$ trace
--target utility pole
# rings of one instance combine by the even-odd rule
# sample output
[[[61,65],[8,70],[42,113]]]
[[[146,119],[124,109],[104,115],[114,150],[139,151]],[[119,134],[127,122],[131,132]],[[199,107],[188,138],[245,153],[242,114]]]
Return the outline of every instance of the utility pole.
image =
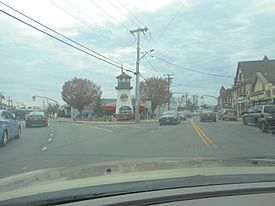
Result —
[[[130,30],[130,32],[132,35],[136,35],[134,34],[137,33],[137,50],[136,67],[136,74],[135,72],[136,78],[136,106],[135,111],[136,109],[135,117],[135,121],[138,122],[139,122],[139,104],[140,106],[139,97],[139,74],[140,76],[139,69],[140,53],[140,32],[144,33],[143,34],[149,29],[146,27],[144,28],[139,28],[135,30]]]
[[[7,98],[8,106],[9,109],[11,106],[12,101],[12,97],[10,96],[6,97]]]
[[[175,75],[173,73],[171,74],[164,74],[164,76],[167,76],[168,84],[168,94],[170,94],[170,87],[171,81],[173,78],[171,77]],[[168,111],[170,111],[170,97],[168,100]]]
[[[188,99],[188,94],[187,91],[185,95],[186,101],[185,99],[186,103],[186,109],[187,111],[188,101],[187,103]]]
[[[3,96],[3,92],[0,92],[0,109],[2,109],[3,108],[2,101],[3,100],[6,98]]]

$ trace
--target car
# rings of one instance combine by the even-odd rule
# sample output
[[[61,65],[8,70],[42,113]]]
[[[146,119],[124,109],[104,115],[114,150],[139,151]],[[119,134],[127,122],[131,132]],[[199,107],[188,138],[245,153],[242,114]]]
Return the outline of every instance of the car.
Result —
[[[159,123],[160,125],[169,124],[180,124],[181,120],[180,121],[180,117],[177,112],[178,111],[167,111],[165,112],[161,115],[159,119]]]
[[[216,113],[215,115],[214,111],[210,110],[203,110],[200,114],[200,119],[201,123],[203,121],[211,121],[216,122]]]
[[[48,119],[47,115],[43,112],[37,111],[39,112],[35,111],[34,112],[30,112],[26,117],[25,124],[26,127],[37,126],[48,126]]]
[[[3,146],[5,146],[8,142],[10,139],[15,137],[19,138],[21,133],[21,126],[20,124],[10,112],[6,110],[0,110],[0,144]]]
[[[186,120],[186,116],[184,112],[180,111],[178,112],[178,116],[179,116],[181,121],[185,121]]]
[[[260,118],[270,117],[271,115],[275,113],[275,105],[254,105],[256,106],[252,106],[247,113],[244,114],[242,120],[244,125],[252,124],[257,126],[259,127],[262,125],[259,125],[260,121],[259,123]],[[264,119],[260,120],[263,121],[263,120]]]
[[[237,111],[234,109],[223,109],[219,112],[218,116],[220,120],[233,120],[237,121]]]

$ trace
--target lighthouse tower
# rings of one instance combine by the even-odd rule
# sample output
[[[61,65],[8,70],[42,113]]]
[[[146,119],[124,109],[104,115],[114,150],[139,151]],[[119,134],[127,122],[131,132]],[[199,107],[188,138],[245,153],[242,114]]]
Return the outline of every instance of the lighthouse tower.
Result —
[[[118,83],[116,87],[114,88],[118,91],[117,95],[116,110],[116,114],[122,113],[126,111],[129,112],[133,112],[133,107],[131,98],[130,93],[131,89],[133,89],[134,88],[130,85],[130,81],[131,77],[124,72],[122,70],[122,72],[119,76],[115,77],[118,79]]]

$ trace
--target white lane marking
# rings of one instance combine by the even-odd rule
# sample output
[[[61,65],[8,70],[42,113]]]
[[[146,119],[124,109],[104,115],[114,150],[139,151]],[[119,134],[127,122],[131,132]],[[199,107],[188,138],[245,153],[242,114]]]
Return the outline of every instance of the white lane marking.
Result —
[[[50,142],[53,140],[50,138],[47,140]]]
[[[152,131],[149,132],[154,133],[156,132],[152,130]]]
[[[53,133],[50,133],[51,138],[53,135]]]
[[[21,169],[26,170],[28,169],[28,168],[26,166]]]
[[[43,150],[44,152],[47,148],[47,147],[48,146],[43,147],[42,151]]]
[[[114,131],[110,130],[103,128],[91,126],[92,128],[105,131],[112,133]]]

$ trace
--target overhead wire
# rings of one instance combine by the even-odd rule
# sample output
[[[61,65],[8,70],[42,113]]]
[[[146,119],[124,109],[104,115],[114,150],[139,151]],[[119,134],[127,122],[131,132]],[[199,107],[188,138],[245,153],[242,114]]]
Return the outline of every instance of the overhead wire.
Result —
[[[175,15],[174,14],[168,23],[163,29],[160,33],[157,39],[159,40],[161,36],[166,32],[164,31],[168,31],[167,30],[174,20],[179,14],[181,10],[185,5],[187,1],[188,0],[186,0],[183,2],[182,3],[180,7],[178,7],[178,9]]]
[[[132,12],[119,0],[116,1],[131,15],[135,18],[138,23],[143,25],[145,27],[147,26],[141,22],[136,15]]]
[[[171,62],[159,57],[155,56],[152,56],[159,60],[165,62],[165,63],[181,69],[186,70],[192,72],[198,73],[200,74],[212,76],[226,78],[234,78],[233,76],[223,75],[211,73],[201,71],[197,70],[187,67],[179,65],[176,64]]]
[[[104,36],[103,34],[99,32],[96,28],[92,26],[85,20],[81,17],[75,15],[70,12],[69,10],[62,7],[54,2],[55,1],[49,0],[49,2],[53,4],[53,5],[69,15],[70,16],[78,21],[93,31],[97,32],[98,34],[102,36],[102,35]]]
[[[148,62],[151,67],[157,74],[161,76],[162,75],[160,71],[150,62],[146,56],[144,57],[147,62]]]
[[[42,30],[42,29],[37,28],[37,27],[32,25],[21,19],[16,17],[13,15],[1,9],[0,8],[0,12],[1,12],[10,17],[32,28],[54,39],[73,48],[82,52],[97,59],[113,66],[119,68],[121,68],[121,65],[116,64],[112,62],[108,61],[105,59],[101,57],[99,57],[82,49],[67,42],[47,32]]]
[[[114,8],[125,17],[127,18],[125,19],[127,19],[136,26],[138,27],[139,25],[134,21],[130,18],[129,19],[129,15],[127,15],[113,3],[112,2],[111,0],[108,0],[109,4]]]
[[[84,15],[88,20],[93,22],[96,23],[96,20],[94,19],[83,10],[78,7],[67,0],[64,0],[64,3],[72,10],[70,11],[65,12],[71,14],[71,12],[76,12],[78,14],[79,18],[80,18],[84,21],[86,21],[83,23],[87,22],[86,25],[88,26],[90,25],[86,19],[85,19],[80,15]],[[108,38],[104,33],[99,31],[100,30],[94,29],[100,36],[100,37],[104,37],[105,39],[109,39]],[[122,46],[126,43],[119,38],[116,38],[117,41],[119,41],[121,46]],[[51,2],[55,5],[59,7],[57,8],[63,9],[61,8],[57,4],[53,2]],[[118,37],[117,35],[113,34],[113,35]],[[53,0],[48,0],[51,1]],[[76,20],[78,20],[77,18]]]
[[[99,9],[105,14],[108,16],[114,21],[118,24],[119,24],[123,27],[128,31],[129,31],[128,27],[126,26],[122,23],[117,20],[116,17],[115,17],[110,14],[104,9],[96,3],[94,1],[90,0],[88,1],[94,5]]]
[[[25,17],[29,19],[43,27],[57,34],[79,46],[80,46],[91,52],[92,52],[97,55],[106,59],[107,59],[112,62],[116,64],[121,64],[117,62],[97,52],[89,48],[66,36],[47,26],[23,13],[16,9],[6,4],[1,1],[0,2],[0,3],[11,9],[16,12]]]

